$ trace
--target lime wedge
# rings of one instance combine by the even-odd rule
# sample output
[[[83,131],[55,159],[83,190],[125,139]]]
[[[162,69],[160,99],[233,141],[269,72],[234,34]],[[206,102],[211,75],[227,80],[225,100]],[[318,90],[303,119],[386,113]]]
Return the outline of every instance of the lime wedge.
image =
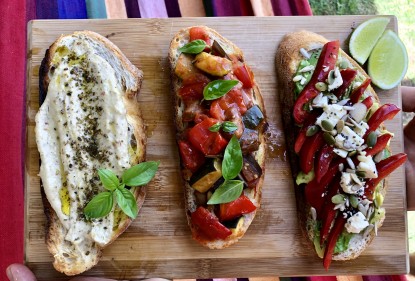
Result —
[[[368,73],[371,78],[373,83],[382,89],[390,89],[398,85],[401,81],[406,73],[408,66],[408,55],[404,45],[396,33],[390,30],[386,30],[373,49],[370,55],[368,63]]]
[[[375,45],[385,30],[388,23],[389,23],[390,19],[386,17],[375,17],[364,22],[357,27],[352,34],[349,43],[349,49],[352,56],[356,61],[363,65],[366,61]]]

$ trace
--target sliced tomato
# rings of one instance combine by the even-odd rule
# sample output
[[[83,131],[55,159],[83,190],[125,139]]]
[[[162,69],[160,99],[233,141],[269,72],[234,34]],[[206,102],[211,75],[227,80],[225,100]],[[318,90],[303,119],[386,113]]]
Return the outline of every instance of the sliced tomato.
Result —
[[[210,118],[206,118],[206,119],[199,123],[189,130],[188,135],[188,139],[193,146],[205,155],[217,155],[221,153],[225,148],[228,142],[219,132],[212,132],[208,129],[219,122],[217,119]]]
[[[326,246],[323,260],[323,264],[326,270],[328,270],[332,260],[332,256],[334,252],[335,247],[338,238],[342,232],[344,228],[345,222],[346,224],[347,219],[342,216],[338,216],[336,219],[328,238],[328,242]]]
[[[218,218],[215,216],[205,208],[200,206],[196,210],[196,211],[191,214],[191,219],[193,224],[204,234],[208,237],[213,240],[220,239],[225,239],[232,234],[232,231],[227,228],[219,222]]]
[[[199,39],[206,41],[207,47],[203,50],[207,52],[211,49],[210,47],[212,43],[211,42],[209,35],[204,28],[200,27],[191,27],[189,31],[189,41],[193,41]]]
[[[303,123],[309,115],[305,108],[306,104],[316,97],[320,92],[315,87],[316,82],[324,82],[327,78],[330,71],[334,68],[337,58],[340,46],[340,42],[338,41],[331,41],[325,44],[322,50],[318,61],[312,76],[308,84],[304,88],[297,99],[294,105],[293,112],[294,119],[297,124],[303,124]]]
[[[338,98],[342,96],[342,95],[351,84],[358,72],[352,69],[348,68],[349,69],[344,69],[340,71],[341,76],[343,80],[343,84],[339,87],[333,90],[333,94],[335,94]]]
[[[353,91],[350,95],[350,101],[354,104],[358,102],[360,98],[363,94],[366,89],[370,84],[371,80],[370,78],[367,78],[360,86],[353,90]]]
[[[179,142],[179,150],[181,159],[184,167],[188,169],[193,173],[197,171],[205,162],[205,158],[203,154],[192,146],[189,142],[182,140],[180,141]]]
[[[323,134],[321,131],[319,132],[308,139],[307,140],[302,147],[300,153],[300,166],[302,171],[307,174],[311,171],[313,167],[314,159],[316,152],[321,148],[324,143]]]
[[[378,173],[378,177],[376,178],[372,178],[367,181],[367,185],[365,189],[365,195],[369,200],[373,200],[373,195],[375,191],[376,187],[381,181],[395,170],[400,166],[405,163],[407,159],[407,155],[404,153],[400,153],[389,157],[381,161],[377,164],[376,163],[376,168]]]
[[[210,114],[212,117],[217,119],[221,121],[227,120],[226,115],[226,111],[235,105],[238,107],[240,115],[242,116],[247,110],[242,93],[240,89],[232,89],[232,90],[222,97],[213,101],[210,108]]]
[[[369,128],[366,132],[363,138],[366,140],[367,137],[371,132],[376,130],[381,124],[383,122],[387,120],[393,119],[393,118],[400,110],[396,105],[392,104],[385,104],[376,110],[376,111],[369,119],[367,123],[369,127]]]
[[[234,68],[233,71],[239,81],[243,84],[243,88],[251,88],[254,86],[254,82],[253,78],[254,78],[253,74],[249,67],[245,64],[241,62],[236,63],[238,64],[234,64]]]
[[[225,221],[234,219],[244,214],[250,213],[256,210],[256,207],[248,197],[242,194],[239,198],[233,201],[228,203],[220,204],[220,210],[219,217],[221,221]]]
[[[334,150],[333,152],[334,147],[327,144],[324,144],[322,148],[319,152],[316,159],[317,163],[316,164],[315,173],[317,182],[320,182],[322,178],[327,172],[329,168],[330,164],[332,160],[335,156]]]

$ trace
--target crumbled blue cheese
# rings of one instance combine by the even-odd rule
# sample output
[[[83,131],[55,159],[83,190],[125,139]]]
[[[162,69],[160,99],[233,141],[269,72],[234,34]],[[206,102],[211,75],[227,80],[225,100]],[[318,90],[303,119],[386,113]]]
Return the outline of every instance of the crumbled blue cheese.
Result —
[[[350,233],[359,233],[363,230],[368,226],[369,226],[369,223],[366,218],[361,212],[358,212],[355,214],[347,220],[347,223],[345,224],[346,230]]]
[[[348,151],[352,151],[357,149],[359,147],[364,144],[364,139],[353,131],[350,127],[346,126],[345,126],[340,134],[338,134],[335,138],[336,142],[336,146],[337,146],[344,149]]]
[[[321,127],[321,123],[323,120],[327,120],[334,127],[336,126],[338,121],[344,116],[348,113],[347,112],[342,106],[335,104],[332,104],[328,105],[323,108],[324,112],[317,119],[315,124]]]
[[[344,158],[346,158],[348,154],[348,151],[344,150],[345,149],[334,148],[333,151],[335,153],[341,157]]]
[[[323,93],[318,94],[313,100],[312,105],[314,107],[324,108],[324,107],[328,106],[328,97],[323,95]]]
[[[340,183],[340,185],[345,193],[352,194],[356,194],[360,193],[363,188],[363,186],[356,182],[353,177],[351,173],[346,172],[342,172]]]
[[[339,87],[343,84],[343,80],[338,67],[335,67],[334,72],[334,80],[328,86],[328,90],[331,91]]]
[[[369,156],[359,155],[358,158],[359,163],[357,167],[358,170],[364,172],[365,174],[365,178],[376,178],[379,176],[378,175],[375,162],[373,161],[372,156]]]
[[[353,130],[358,136],[363,137],[368,129],[369,129],[369,127],[367,123],[363,121],[361,121],[361,122],[356,125],[358,126],[355,126]]]

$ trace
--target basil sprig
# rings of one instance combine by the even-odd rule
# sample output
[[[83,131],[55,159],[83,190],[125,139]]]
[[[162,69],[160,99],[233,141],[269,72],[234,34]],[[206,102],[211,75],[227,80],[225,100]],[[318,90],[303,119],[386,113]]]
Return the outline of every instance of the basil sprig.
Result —
[[[126,186],[134,187],[144,185],[152,180],[159,166],[159,162],[153,161],[143,162],[128,169],[122,174],[121,183],[117,176],[111,170],[105,169],[99,169],[98,172],[99,177],[104,187],[107,191],[102,192],[98,194],[88,203],[84,209],[84,214],[87,219],[90,219],[103,217],[109,214],[113,208],[115,201],[123,212],[132,219],[136,218],[138,211],[136,200],[133,194]],[[114,192],[115,194],[115,200],[114,200]]]
[[[212,195],[207,204],[218,204],[231,202],[235,200],[242,194],[243,188],[243,181],[239,180],[234,180],[239,174],[242,169],[243,161],[241,148],[238,139],[233,135],[225,150],[224,157],[222,163],[222,174],[225,180],[223,184],[218,187]]]
[[[203,94],[205,100],[214,100],[219,98],[223,96],[228,93],[231,89],[239,83],[239,81],[237,80],[214,80],[209,83],[204,87]]]
[[[206,47],[206,43],[204,40],[198,39],[190,42],[178,49],[180,52],[190,54],[197,54],[203,51]]]
[[[233,132],[238,129],[237,125],[234,123],[230,121],[226,121],[222,123],[219,122],[209,128],[209,131],[213,132],[217,132],[221,129],[225,132],[229,133]]]

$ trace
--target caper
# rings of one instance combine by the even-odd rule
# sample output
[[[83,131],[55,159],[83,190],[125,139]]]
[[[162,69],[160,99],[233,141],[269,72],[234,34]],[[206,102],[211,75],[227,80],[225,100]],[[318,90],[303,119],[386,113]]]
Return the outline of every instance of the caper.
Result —
[[[306,134],[306,136],[309,136],[307,137],[315,135],[319,130],[319,127],[315,125],[311,126],[307,129]]]
[[[326,143],[330,145],[334,145],[336,141],[335,140],[335,139],[330,133],[326,132],[323,135],[323,137]]]
[[[329,132],[333,130],[334,126],[327,120],[322,120],[321,125],[324,130]]]
[[[366,173],[363,171],[356,171],[356,175],[359,177],[364,178],[366,177]]]
[[[340,204],[344,202],[345,202],[345,196],[341,194],[338,194],[334,196],[331,199],[332,203],[336,204]]]
[[[350,195],[349,199],[350,203],[351,204],[353,208],[357,208],[359,203],[358,198],[354,195]]]
[[[377,136],[375,132],[371,132],[371,134],[370,132],[367,138],[367,143],[368,147],[372,148],[377,142]]]
[[[339,65],[339,68],[342,69],[346,69],[348,66],[348,64],[346,60],[344,59],[342,59]]]
[[[374,201],[376,207],[378,207],[378,208],[382,206],[384,199],[383,195],[381,193],[377,193]]]
[[[317,82],[315,85],[315,87],[318,91],[322,92],[327,90],[327,85],[323,82]]]

